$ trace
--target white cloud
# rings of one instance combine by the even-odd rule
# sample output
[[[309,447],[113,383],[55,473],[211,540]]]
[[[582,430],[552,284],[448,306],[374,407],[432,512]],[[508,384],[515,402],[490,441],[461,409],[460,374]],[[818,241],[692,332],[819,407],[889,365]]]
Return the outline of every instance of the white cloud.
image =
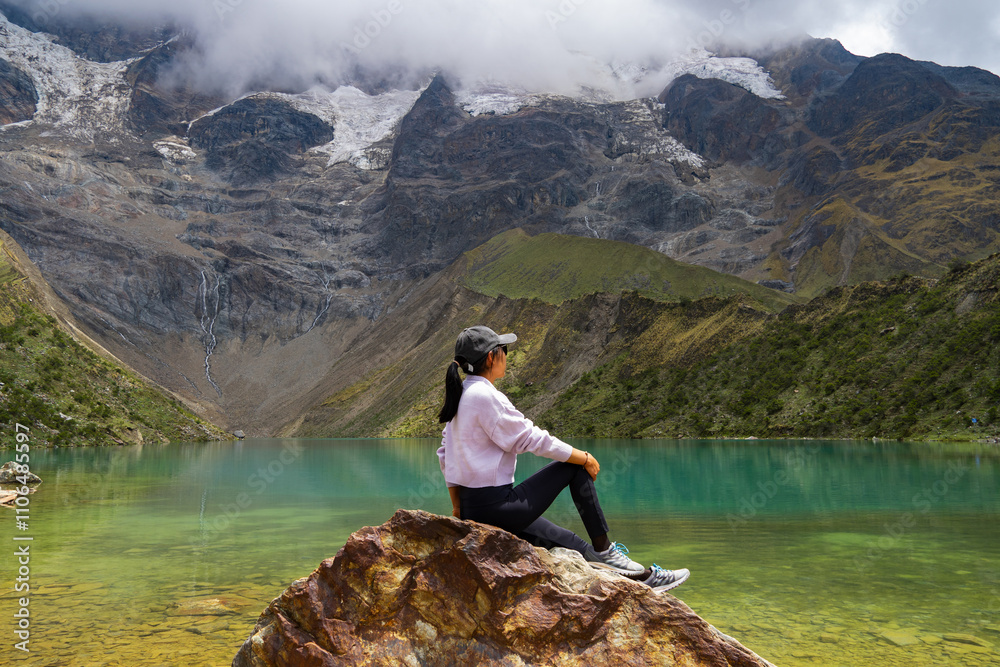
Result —
[[[373,69],[406,67],[417,76],[441,67],[462,81],[493,79],[519,85],[529,90],[571,91],[599,76],[595,63],[630,62],[658,66],[693,47],[717,40],[733,44],[763,43],[805,33],[839,38],[848,49],[866,55],[893,50],[917,59],[932,59],[948,65],[974,65],[1000,71],[1000,41],[996,38],[1000,9],[995,0],[844,0],[840,2],[781,0],[176,0],[17,0],[33,11],[46,6],[68,15],[80,11],[109,13],[121,17],[162,20],[165,16],[190,27],[198,42],[198,57],[189,63],[189,73],[204,84],[236,93],[264,84],[292,89],[307,87],[318,81],[337,83],[357,64]]]
[[[817,25],[812,34],[817,37],[828,37],[838,39],[848,51],[860,56],[872,56],[880,53],[897,51],[898,47],[896,36],[896,27],[893,22],[895,18],[894,10],[895,0],[881,0],[883,1],[868,2],[863,6],[857,7],[856,11],[835,18],[831,23],[824,25]]]

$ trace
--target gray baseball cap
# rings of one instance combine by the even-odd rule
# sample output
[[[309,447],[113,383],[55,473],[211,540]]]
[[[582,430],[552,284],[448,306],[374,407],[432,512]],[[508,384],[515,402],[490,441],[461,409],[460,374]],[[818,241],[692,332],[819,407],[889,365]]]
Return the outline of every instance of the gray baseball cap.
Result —
[[[463,330],[458,336],[455,347],[455,359],[464,366],[468,364],[474,365],[484,358],[487,354],[500,345],[507,345],[513,343],[517,340],[517,335],[510,333],[499,335],[486,326],[478,325]]]

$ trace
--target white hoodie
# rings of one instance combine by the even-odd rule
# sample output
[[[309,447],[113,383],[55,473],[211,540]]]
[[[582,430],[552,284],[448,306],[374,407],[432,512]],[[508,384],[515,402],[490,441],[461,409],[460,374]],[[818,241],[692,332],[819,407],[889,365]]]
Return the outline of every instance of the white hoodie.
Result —
[[[472,375],[463,380],[463,391],[456,415],[444,428],[442,445],[437,451],[442,472],[449,487],[460,486],[476,488],[513,484],[517,454],[529,451],[537,455],[559,461],[569,460],[573,447],[536,426],[513,406],[509,399],[484,377]]]

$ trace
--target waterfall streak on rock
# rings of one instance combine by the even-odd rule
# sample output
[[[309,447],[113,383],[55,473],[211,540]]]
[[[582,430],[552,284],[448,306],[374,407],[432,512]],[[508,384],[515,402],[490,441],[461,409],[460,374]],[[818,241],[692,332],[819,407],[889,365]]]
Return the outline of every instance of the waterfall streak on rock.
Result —
[[[139,348],[131,341],[109,321],[105,318],[100,318],[107,326],[121,337],[127,344],[137,348]]]
[[[206,348],[205,365],[205,373],[208,381],[221,397],[222,393],[220,388],[212,378],[211,373],[210,359],[214,351],[217,341],[214,331],[214,327],[220,308],[220,278],[216,276],[215,285],[213,289],[215,301],[211,315],[209,315],[208,302],[209,290],[206,273],[201,271],[201,283],[199,287],[199,296],[201,300],[201,313],[200,326],[206,337],[205,344]]]
[[[317,324],[321,318],[325,315],[329,308],[332,298],[332,293],[329,293],[329,288],[331,280],[325,269],[322,280],[324,288],[328,293],[324,306],[314,319],[312,323],[304,333],[309,333]]]

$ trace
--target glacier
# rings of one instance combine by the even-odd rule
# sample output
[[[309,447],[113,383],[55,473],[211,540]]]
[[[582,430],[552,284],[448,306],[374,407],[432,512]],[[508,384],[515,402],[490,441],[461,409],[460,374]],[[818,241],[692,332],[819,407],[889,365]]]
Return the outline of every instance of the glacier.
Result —
[[[18,124],[46,126],[43,135],[72,137],[89,143],[98,138],[113,142],[132,137],[127,121],[131,91],[124,74],[132,60],[104,63],[92,62],[53,42],[53,37],[21,28],[0,15],[0,55],[31,76],[39,96],[35,118]],[[778,99],[784,97],[755,59],[740,57],[719,57],[702,49],[697,49],[657,67],[630,63],[592,64],[598,84],[569,96],[532,92],[496,81],[484,81],[455,91],[457,102],[471,117],[485,114],[508,115],[559,97],[595,104],[634,101],[641,90],[647,100],[683,74],[725,80],[763,98]],[[327,157],[328,166],[346,162],[362,169],[383,169],[388,163],[391,149],[382,142],[391,137],[424,90],[394,90],[372,95],[353,86],[343,85],[333,90],[317,87],[301,93],[248,93],[278,97],[300,110],[317,116],[334,127],[334,140],[310,150]],[[166,137],[155,142],[155,149],[167,160],[178,162],[194,159],[196,154],[182,137]],[[701,166],[703,160],[666,134],[660,144],[643,149]],[[636,105],[631,109],[638,117],[649,113]]]

